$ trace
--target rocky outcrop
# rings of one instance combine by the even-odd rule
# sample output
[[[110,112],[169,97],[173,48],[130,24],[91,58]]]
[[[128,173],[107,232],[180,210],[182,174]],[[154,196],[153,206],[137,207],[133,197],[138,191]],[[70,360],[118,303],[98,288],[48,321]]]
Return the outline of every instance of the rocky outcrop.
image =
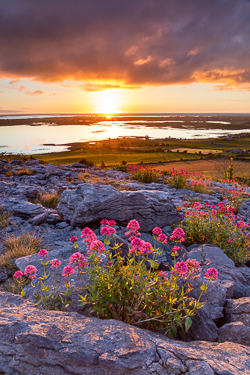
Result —
[[[167,339],[165,336],[157,334],[112,320],[101,320],[82,316],[76,313],[66,313],[44,310],[34,307],[31,303],[9,293],[0,293],[0,370],[9,375],[43,375],[47,374],[60,375],[82,374],[105,375],[150,375],[154,374],[179,375],[183,374],[190,375],[229,375],[250,374],[250,348],[232,343],[211,343],[201,342],[186,343]]]
[[[65,190],[62,194],[60,202],[57,209],[59,214],[64,220],[69,222],[73,226],[84,226],[96,222],[100,222],[103,218],[112,219],[121,224],[127,224],[130,220],[134,219],[139,221],[143,232],[148,232],[157,226],[163,227],[180,221],[178,213],[167,193],[158,191],[154,192],[143,190],[136,192],[120,191],[111,186],[93,186],[89,184],[79,185],[74,191]]]

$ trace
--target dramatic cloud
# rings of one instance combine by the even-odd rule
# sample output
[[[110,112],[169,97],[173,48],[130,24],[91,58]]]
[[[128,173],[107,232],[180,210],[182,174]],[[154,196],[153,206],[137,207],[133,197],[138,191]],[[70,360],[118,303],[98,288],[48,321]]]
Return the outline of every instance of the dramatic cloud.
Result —
[[[109,88],[109,83],[117,80],[117,87],[130,87],[147,84],[154,85],[200,82],[214,82],[224,87],[239,86],[250,83],[250,2],[246,0],[131,0],[93,0],[89,1],[63,0],[13,0],[0,2],[0,43],[2,52],[0,56],[0,75],[13,77],[13,84],[18,78],[26,77],[45,82],[60,82],[70,79],[91,82],[82,87],[87,91],[94,91]],[[116,84],[111,83],[111,87],[115,88]]]

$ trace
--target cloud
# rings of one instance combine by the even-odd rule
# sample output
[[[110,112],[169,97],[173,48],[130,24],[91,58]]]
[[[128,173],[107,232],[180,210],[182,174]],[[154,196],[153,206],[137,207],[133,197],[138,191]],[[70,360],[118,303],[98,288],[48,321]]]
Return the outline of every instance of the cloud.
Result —
[[[3,114],[17,114],[22,112],[23,111],[13,110],[4,110],[0,109],[0,113]]]
[[[88,83],[83,84],[85,85],[80,85],[80,86],[84,91],[89,92],[103,91],[109,89],[125,88],[128,89],[137,89],[141,86],[132,85],[128,85],[112,84],[106,84]]]
[[[4,77],[9,76],[14,77],[12,83],[24,77],[44,82],[62,82],[66,80],[72,80],[97,83],[85,84],[85,91],[101,91],[108,82],[117,82],[117,87],[149,85],[184,84],[196,82],[211,82],[235,87],[250,83],[249,63],[250,59],[250,2],[246,0],[136,0],[111,0],[107,1],[99,0],[84,1],[50,0],[13,0],[9,2],[0,2],[0,45],[4,52],[0,56],[0,76]]]
[[[35,96],[44,94],[44,91],[40,90],[36,90],[32,92],[31,91],[27,91],[25,95]]]

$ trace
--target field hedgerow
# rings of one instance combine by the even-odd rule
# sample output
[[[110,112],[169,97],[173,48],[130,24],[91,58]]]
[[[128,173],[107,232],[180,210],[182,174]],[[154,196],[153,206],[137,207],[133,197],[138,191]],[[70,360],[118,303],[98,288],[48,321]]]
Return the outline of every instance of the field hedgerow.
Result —
[[[225,202],[220,202],[217,208],[214,204],[211,208],[207,202],[204,207],[198,202],[194,202],[190,208],[188,203],[184,203],[184,206],[187,207],[185,220],[186,236],[186,243],[187,245],[195,243],[210,243],[216,245],[222,249],[228,257],[232,259],[237,264],[241,264],[250,258],[250,236],[246,232],[250,225],[250,223],[244,223],[243,219],[239,220],[235,213],[234,207],[226,206]]]
[[[192,281],[200,275],[201,270],[199,262],[193,259],[188,259],[184,262],[176,262],[170,271],[157,271],[158,266],[157,257],[161,252],[150,243],[140,239],[139,224],[136,220],[131,220],[127,227],[127,234],[130,243],[128,257],[124,258],[121,254],[120,245],[113,243],[116,231],[114,227],[116,224],[114,220],[102,220],[101,234],[106,235],[103,242],[98,240],[96,234],[89,228],[83,228],[82,237],[87,246],[88,260],[79,251],[70,256],[68,265],[63,268],[62,274],[66,290],[63,295],[57,291],[56,283],[52,287],[46,284],[47,275],[46,267],[49,263],[56,280],[57,270],[61,262],[57,259],[46,261],[47,250],[43,249],[38,252],[44,267],[44,274],[39,277],[41,292],[36,295],[37,302],[45,308],[64,308],[71,304],[70,298],[73,291],[73,287],[70,282],[70,276],[77,272],[82,277],[84,294],[79,296],[81,301],[80,305],[88,305],[95,311],[100,318],[116,319],[124,322],[167,334],[172,337],[176,335],[178,326],[184,332],[190,328],[192,322],[190,317],[194,315],[196,310],[201,308],[205,304],[200,302],[200,298],[203,292],[206,292],[209,281],[217,278],[218,272],[212,268],[208,269],[204,276],[208,279],[207,283],[203,282],[199,299],[192,298],[190,293],[193,289]],[[31,285],[36,288],[34,281],[38,272],[35,266],[29,264],[23,273],[18,270],[13,276],[21,286],[26,277],[31,279]],[[166,243],[167,238],[163,234],[161,229],[157,227],[153,231],[157,243]],[[184,241],[185,232],[180,228],[176,228],[171,237],[175,241]],[[78,251],[77,239],[75,235],[70,240]],[[86,285],[84,279],[84,274],[88,275],[90,283]],[[24,289],[21,294],[25,297]]]

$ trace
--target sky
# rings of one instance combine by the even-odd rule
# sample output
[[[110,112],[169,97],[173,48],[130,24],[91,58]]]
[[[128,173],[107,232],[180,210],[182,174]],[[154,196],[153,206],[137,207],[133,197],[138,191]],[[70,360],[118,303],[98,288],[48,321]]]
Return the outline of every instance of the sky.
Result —
[[[120,113],[173,113],[177,112],[192,113],[213,112],[250,113],[250,0],[69,0],[1,0],[0,7],[0,115],[22,113]]]

